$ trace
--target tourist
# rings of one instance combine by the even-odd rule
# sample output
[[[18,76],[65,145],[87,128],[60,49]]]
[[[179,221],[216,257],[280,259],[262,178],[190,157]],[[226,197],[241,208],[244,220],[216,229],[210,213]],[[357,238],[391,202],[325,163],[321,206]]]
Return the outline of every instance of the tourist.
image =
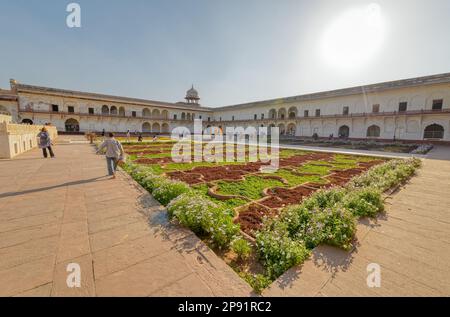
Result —
[[[139,133],[138,140],[138,142],[143,142],[143,137],[141,133]]]
[[[47,150],[48,148],[51,158],[54,158],[55,156],[51,146],[52,146],[52,144],[50,136],[46,127],[43,127],[37,137],[39,138],[39,149],[40,147],[43,151],[43,155],[45,159],[46,158],[48,157]]]
[[[152,140],[153,142],[157,142],[158,140],[158,139],[157,135],[155,135]]]
[[[124,151],[122,146],[120,142],[114,138],[114,134],[109,132],[108,138],[100,145],[97,151],[97,155],[105,149],[106,149],[106,155],[107,167],[109,175],[114,179],[116,178],[115,174],[119,161],[123,160]]]
[[[127,130],[126,136],[127,142],[130,142],[130,137],[131,135],[130,130]]]

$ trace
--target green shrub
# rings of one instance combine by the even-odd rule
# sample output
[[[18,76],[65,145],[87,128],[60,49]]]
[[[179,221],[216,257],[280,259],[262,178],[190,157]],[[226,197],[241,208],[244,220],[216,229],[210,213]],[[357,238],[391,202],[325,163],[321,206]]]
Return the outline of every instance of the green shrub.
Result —
[[[346,193],[345,189],[339,188],[333,188],[326,190],[320,190],[316,192],[308,199],[304,202],[304,206],[309,209],[332,207],[338,203],[341,202]]]
[[[268,277],[264,275],[260,274],[251,274],[243,272],[239,274],[253,289],[257,294],[261,294],[263,290],[269,286],[273,281]]]
[[[312,249],[323,243],[334,245],[349,250],[356,231],[356,222],[351,212],[344,207],[339,203],[331,207],[310,209],[304,205],[296,206],[292,206],[284,211],[280,219],[280,224],[276,225],[278,231],[284,226],[292,239],[304,244],[308,249]]]
[[[321,242],[343,248],[347,250],[351,249],[354,236],[356,232],[356,220],[351,212],[340,204],[333,207],[325,209],[315,215],[313,224],[313,230],[318,230],[318,236],[321,240]]]
[[[268,277],[274,280],[283,274],[287,270],[294,266],[304,262],[309,256],[309,252],[303,243],[295,241],[288,236],[287,232],[273,231],[267,231],[263,230],[263,231],[258,232],[256,238],[258,254],[266,269]]]
[[[248,241],[241,237],[236,237],[231,243],[231,249],[237,254],[238,258],[238,259],[243,260],[247,259],[250,255],[252,250],[250,243]]]
[[[406,180],[414,174],[417,168],[421,167],[421,161],[417,159],[410,159],[406,160],[391,160],[385,164],[374,167],[367,172],[367,173],[354,178],[352,180],[347,187],[352,190],[356,188],[360,188],[369,187],[376,188],[383,192],[400,184]]]
[[[375,217],[380,212],[384,211],[384,205],[381,193],[379,189],[369,187],[356,191],[349,192],[349,193],[344,199],[343,203],[345,207],[351,211],[354,216],[359,217]]]
[[[144,177],[141,181],[141,184],[145,189],[151,193],[157,188],[167,181],[168,180],[163,177],[158,175],[148,173],[145,178]]]
[[[190,187],[186,183],[177,181],[165,180],[157,183],[158,187],[154,189],[152,193],[155,199],[161,203],[162,205],[167,206],[170,202],[172,200],[183,194],[191,191]]]
[[[180,224],[189,228],[198,235],[209,237],[215,245],[221,248],[227,247],[235,236],[240,232],[240,226],[233,223],[233,215],[232,211],[220,207],[206,198],[196,195],[190,191],[181,195],[177,198],[171,201],[167,208],[170,217],[178,219]]]

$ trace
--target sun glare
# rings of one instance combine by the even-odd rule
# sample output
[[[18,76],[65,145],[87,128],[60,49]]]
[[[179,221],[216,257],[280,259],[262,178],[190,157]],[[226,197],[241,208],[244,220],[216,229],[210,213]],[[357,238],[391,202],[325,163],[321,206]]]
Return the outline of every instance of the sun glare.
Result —
[[[368,6],[352,9],[345,12],[336,18],[328,27],[323,36],[321,50],[323,58],[331,65],[337,67],[347,69],[363,66],[375,55],[382,45],[385,31],[385,23],[383,19],[380,6],[377,4],[372,4]]]

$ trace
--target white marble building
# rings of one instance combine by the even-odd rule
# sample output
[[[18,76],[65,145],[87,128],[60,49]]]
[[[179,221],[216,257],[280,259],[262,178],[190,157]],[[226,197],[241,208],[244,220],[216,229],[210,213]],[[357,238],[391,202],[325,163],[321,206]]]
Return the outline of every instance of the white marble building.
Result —
[[[354,139],[366,139],[424,141],[422,140],[450,141],[450,73],[318,93],[217,108],[204,107],[200,105],[198,92],[192,87],[187,93],[186,102],[170,103],[33,86],[20,84],[12,80],[10,92],[0,91],[0,95],[17,96],[17,109],[11,108],[11,99],[8,105],[0,97],[0,111],[9,112],[20,122],[38,124],[52,123],[61,131],[97,131],[130,132],[168,133],[177,126],[185,126],[192,129],[194,118],[202,119],[205,127],[212,126],[224,129],[231,126],[280,127],[281,134],[302,137],[310,137],[316,134],[320,137],[339,136]]]

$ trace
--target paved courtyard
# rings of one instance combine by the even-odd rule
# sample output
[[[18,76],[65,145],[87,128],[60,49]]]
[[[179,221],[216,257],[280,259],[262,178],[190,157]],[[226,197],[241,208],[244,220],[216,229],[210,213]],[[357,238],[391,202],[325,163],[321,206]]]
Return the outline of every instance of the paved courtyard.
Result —
[[[164,209],[148,194],[140,189],[130,178],[122,174],[115,181],[105,178],[106,169],[104,158],[94,154],[94,149],[87,143],[59,143],[55,149],[57,159],[41,159],[39,150],[33,150],[13,160],[0,160],[0,296],[254,296],[249,286],[189,231],[170,225],[166,220]],[[352,254],[329,247],[316,248],[312,259],[299,268],[290,270],[262,295],[269,296],[316,296],[371,295],[380,296],[403,295],[450,295],[450,163],[450,148],[437,148],[425,162],[419,176],[387,202],[387,214],[376,221],[360,223],[358,233],[359,246]],[[377,263],[381,266],[382,288],[369,289],[366,284],[366,268],[369,263]],[[66,281],[69,274],[66,270],[69,263],[77,263],[81,266],[82,288],[68,288]]]
[[[55,147],[56,159],[41,159],[39,150],[33,150],[14,160],[0,161],[0,296],[249,296],[252,289],[206,247],[189,231],[173,227],[166,222],[163,209],[152,197],[135,186],[133,181],[121,174],[115,181],[104,178],[106,165],[102,156],[95,155],[92,147],[86,144],[62,144]],[[69,274],[66,270],[68,263],[76,263],[81,266],[82,288],[68,288],[66,281]]]

